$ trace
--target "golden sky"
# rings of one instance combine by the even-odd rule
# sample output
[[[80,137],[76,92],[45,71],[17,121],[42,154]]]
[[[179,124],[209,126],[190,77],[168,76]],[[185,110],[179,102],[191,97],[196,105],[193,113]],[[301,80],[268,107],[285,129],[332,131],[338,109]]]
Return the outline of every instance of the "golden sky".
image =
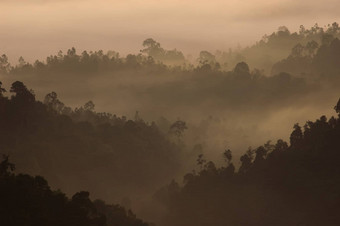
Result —
[[[301,24],[309,27],[316,23],[323,25],[340,20],[340,0],[332,0],[314,1],[308,0],[212,0],[112,0],[0,0],[0,54],[6,53],[14,62],[21,55],[31,61],[37,58],[42,59],[51,54],[55,54],[59,50],[65,50],[73,46],[80,51],[85,49],[92,50],[116,50],[124,54],[137,52],[142,48],[141,44],[144,39],[151,37],[160,42],[165,48],[182,50],[186,54],[195,54],[201,50],[214,51],[218,49],[226,50],[230,47],[249,45],[260,39],[264,34],[274,32],[280,25],[286,25],[291,31],[296,31]]]

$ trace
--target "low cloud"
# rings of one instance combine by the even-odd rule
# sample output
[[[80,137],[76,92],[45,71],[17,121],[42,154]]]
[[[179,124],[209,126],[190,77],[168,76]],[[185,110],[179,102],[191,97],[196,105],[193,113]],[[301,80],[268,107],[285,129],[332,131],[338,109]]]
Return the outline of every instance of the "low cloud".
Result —
[[[7,0],[0,0],[0,7],[3,11],[0,15],[0,53],[6,53],[17,60],[19,52],[29,59],[41,58],[54,53],[60,49],[75,46],[83,49],[87,48],[116,49],[124,54],[138,51],[144,38],[153,37],[169,48],[178,48],[187,53],[196,53],[202,49],[214,50],[234,47],[238,44],[249,45],[260,39],[266,33],[272,33],[278,26],[285,25],[292,30],[296,30],[302,24],[308,27],[317,22],[322,26],[340,19],[338,12],[340,7],[340,2],[335,0],[327,0],[320,2],[284,0],[274,0],[269,2],[265,0],[232,0],[228,1],[216,0],[211,1],[195,0],[180,1],[176,0],[128,0],[124,1],[110,0],[62,0],[37,0],[29,1]],[[189,39],[192,45],[187,45]]]

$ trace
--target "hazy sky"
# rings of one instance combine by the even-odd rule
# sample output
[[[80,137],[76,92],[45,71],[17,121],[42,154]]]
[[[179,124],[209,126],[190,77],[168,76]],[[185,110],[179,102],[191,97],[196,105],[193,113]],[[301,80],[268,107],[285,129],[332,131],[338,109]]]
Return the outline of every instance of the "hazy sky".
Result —
[[[334,0],[217,0],[87,0],[0,0],[0,53],[6,53],[12,61],[16,61],[21,54],[29,61],[37,58],[41,59],[50,54],[56,54],[59,49],[64,50],[73,46],[80,51],[85,49],[92,50],[115,50],[124,54],[137,52],[142,48],[141,44],[144,39],[151,37],[160,42],[165,48],[182,50],[186,54],[195,54],[200,50],[207,50],[226,49],[240,45],[245,46],[253,43],[261,38],[264,34],[274,32],[280,25],[286,25],[291,31],[297,31],[300,24],[310,27],[317,22],[322,26],[340,20],[340,0]]]

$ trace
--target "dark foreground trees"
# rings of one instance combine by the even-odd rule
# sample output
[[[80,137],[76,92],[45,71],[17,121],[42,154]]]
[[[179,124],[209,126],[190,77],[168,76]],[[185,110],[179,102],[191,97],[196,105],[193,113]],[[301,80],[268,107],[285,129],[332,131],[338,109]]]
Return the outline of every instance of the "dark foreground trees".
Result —
[[[197,226],[210,225],[220,226],[225,225],[262,225],[340,225],[340,219],[340,136],[340,118],[331,117],[328,121],[324,115],[314,122],[308,121],[303,128],[296,124],[290,138],[291,145],[279,139],[276,144],[267,143],[255,149],[249,149],[241,158],[241,166],[238,172],[234,172],[234,168],[230,161],[226,161],[228,165],[218,168],[211,162],[199,158],[200,169],[198,173],[189,173],[184,178],[184,184],[181,188],[174,180],[170,185],[158,191],[155,196],[157,200],[164,204],[169,211],[164,220],[164,225],[193,225]],[[231,158],[230,151],[225,151],[225,157]],[[339,102],[334,109],[338,112]]]
[[[16,175],[12,172],[14,169],[14,164],[10,163],[7,156],[5,156],[0,164],[0,225],[15,226],[21,225],[26,226],[111,226],[148,226],[148,224],[138,219],[130,210],[126,211],[124,208],[117,205],[108,205],[99,200],[92,202],[89,198],[89,193],[84,191],[78,192],[73,195],[71,199],[67,198],[65,194],[60,191],[55,191],[51,190],[47,182],[43,177],[39,176],[34,177],[26,174],[20,174]]]

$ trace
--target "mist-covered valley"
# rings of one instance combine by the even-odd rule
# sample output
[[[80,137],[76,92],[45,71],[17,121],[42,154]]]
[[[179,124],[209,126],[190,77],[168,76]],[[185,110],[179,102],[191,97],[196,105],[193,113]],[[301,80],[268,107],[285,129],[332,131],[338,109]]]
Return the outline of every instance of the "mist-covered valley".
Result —
[[[279,189],[279,194],[269,193],[263,196],[260,187],[272,182],[275,186],[280,182],[263,181],[276,176],[261,172],[273,171],[280,175],[280,169],[274,167],[287,167],[291,159],[299,175],[307,180],[314,169],[297,154],[288,154],[294,150],[308,151],[313,141],[321,139],[319,148],[311,158],[311,165],[319,158],[318,153],[328,141],[331,150],[337,150],[339,119],[334,118],[338,112],[335,106],[339,98],[340,72],[340,29],[337,23],[322,27],[316,25],[310,28],[301,27],[296,33],[283,26],[248,47],[212,52],[202,50],[198,56],[189,58],[178,49],[164,49],[160,43],[151,38],[142,41],[140,53],[123,56],[114,51],[79,52],[74,48],[48,56],[44,61],[26,62],[22,57],[14,64],[5,54],[0,57],[0,143],[1,153],[9,156],[10,161],[16,164],[16,172],[42,176],[47,179],[52,189],[60,189],[69,196],[81,190],[89,191],[93,199],[101,199],[108,203],[116,203],[135,212],[139,218],[157,225],[204,225],[212,223],[216,225],[270,225],[279,215],[280,210],[288,214],[292,200],[285,202],[283,196],[292,194]],[[226,210],[232,216],[229,223],[212,190],[227,189],[242,201],[232,200]],[[277,225],[312,222],[308,215],[316,209],[309,209]],[[264,212],[275,200],[284,204],[272,213],[273,219],[267,219]],[[246,205],[254,206],[247,221],[240,220],[242,212]],[[197,214],[196,206],[208,203],[200,217],[193,219],[185,217]],[[270,158],[275,153],[286,149],[281,162]],[[313,127],[313,121],[317,120],[314,125],[327,124],[327,131]],[[314,140],[307,137],[308,130],[315,131]],[[295,146],[294,139],[305,139],[303,144]],[[103,203],[96,202],[97,209],[106,210]],[[338,195],[338,184],[334,183],[334,197]],[[307,134],[295,137],[296,130]],[[221,195],[222,200],[229,200],[233,197]],[[311,190],[320,194],[326,190]],[[244,194],[248,189],[250,193],[247,199]],[[335,207],[323,200],[334,211]],[[284,186],[291,188],[289,180]],[[241,179],[251,184],[242,184]],[[108,219],[109,212],[103,213]],[[319,164],[332,164],[327,161]]]

